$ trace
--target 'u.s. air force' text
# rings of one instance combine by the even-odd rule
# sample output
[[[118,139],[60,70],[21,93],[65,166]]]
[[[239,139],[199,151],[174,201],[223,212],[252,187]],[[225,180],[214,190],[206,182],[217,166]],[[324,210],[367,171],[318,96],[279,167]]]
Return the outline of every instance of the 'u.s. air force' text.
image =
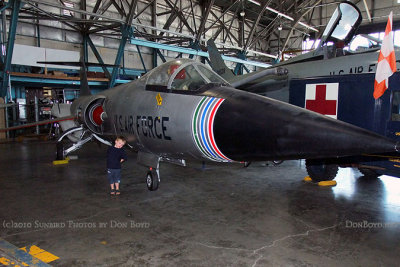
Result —
[[[115,115],[115,122],[116,126],[121,133],[135,134],[149,138],[171,140],[171,138],[168,134],[168,129],[169,117],[147,116],[137,115],[139,116],[125,115]]]
[[[330,71],[330,75],[352,74],[357,74],[367,72],[375,72],[376,70],[376,63],[371,63],[371,64],[356,66],[350,66],[350,68],[333,70],[334,71]],[[397,64],[400,62],[400,60],[396,60]],[[399,67],[397,70],[399,71]]]

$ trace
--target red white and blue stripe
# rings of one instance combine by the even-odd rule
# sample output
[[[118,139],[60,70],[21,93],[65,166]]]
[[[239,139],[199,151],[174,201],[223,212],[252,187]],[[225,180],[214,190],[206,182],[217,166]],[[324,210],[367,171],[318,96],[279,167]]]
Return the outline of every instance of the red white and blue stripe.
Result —
[[[219,149],[215,141],[213,128],[214,124],[214,119],[219,107],[220,107],[224,100],[225,99],[210,97],[203,97],[201,101],[198,104],[193,115],[192,124],[192,132],[195,143],[201,153],[207,158],[214,161],[224,162],[228,162],[233,161],[225,156]]]

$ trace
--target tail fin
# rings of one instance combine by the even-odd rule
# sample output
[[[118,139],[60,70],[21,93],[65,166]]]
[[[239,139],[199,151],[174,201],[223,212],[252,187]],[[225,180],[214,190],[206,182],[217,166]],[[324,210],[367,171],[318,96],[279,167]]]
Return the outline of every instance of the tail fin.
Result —
[[[91,94],[88,83],[87,75],[87,71],[85,61],[82,54],[80,61],[81,64],[80,69],[80,96],[84,96],[91,95]]]
[[[235,76],[233,73],[225,64],[220,53],[219,53],[217,48],[213,40],[209,39],[207,42],[208,51],[210,60],[210,62],[212,69],[226,80],[229,82],[233,80],[234,80]]]

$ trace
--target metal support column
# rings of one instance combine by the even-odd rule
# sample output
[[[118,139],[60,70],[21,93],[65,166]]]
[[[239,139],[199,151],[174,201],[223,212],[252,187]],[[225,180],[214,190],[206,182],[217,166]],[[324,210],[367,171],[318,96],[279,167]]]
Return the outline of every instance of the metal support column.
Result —
[[[41,40],[40,33],[39,16],[37,11],[35,12],[36,16],[36,25],[37,41],[37,47],[41,47]],[[36,2],[35,6],[38,7],[38,5]]]
[[[39,105],[38,98],[35,94],[34,100],[34,104],[35,118],[35,122],[39,122]],[[39,125],[36,125],[36,134],[38,135],[40,134]]]
[[[153,4],[152,5],[152,26],[156,28],[157,28],[157,0],[154,0]],[[153,68],[157,67],[158,64],[157,59],[157,49],[152,49],[152,66]],[[156,30],[152,30],[152,34],[155,35],[157,35],[157,31]],[[152,40],[155,42],[158,40],[154,39]]]
[[[81,33],[83,41],[83,56],[84,62],[88,62],[88,44],[87,40],[88,38],[88,34],[86,30],[85,31],[85,26],[81,26]],[[87,9],[87,7],[86,0],[81,0],[80,2],[80,6],[81,10],[86,11]],[[82,14],[80,15],[81,19],[86,20],[87,18],[85,14]]]
[[[8,38],[6,53],[6,55],[2,76],[2,84],[0,90],[0,97],[4,97],[6,95],[8,83],[10,68],[11,70],[11,62],[14,46],[16,30],[17,29],[18,15],[21,5],[21,1],[19,0],[11,0],[12,14],[11,14],[9,31]]]
[[[157,55],[157,49],[153,49],[152,54],[152,64],[153,68],[157,67],[158,66]]]
[[[140,50],[140,48],[137,44],[136,48],[137,46],[137,49],[141,62],[145,72],[147,73],[147,71],[144,60],[142,56],[142,54]]]
[[[234,74],[237,75],[242,75],[243,73],[243,67],[244,67],[243,63],[237,63],[234,70]],[[242,51],[237,54],[237,56],[239,59],[246,60],[246,57],[244,52]]]
[[[5,108],[0,108],[0,128],[5,128],[7,127],[6,122],[6,116],[5,112],[7,109],[7,107],[3,107]],[[0,132],[0,140],[6,138],[6,133],[4,132]],[[5,102],[3,98],[1,96],[0,98],[0,104],[5,104]]]
[[[130,26],[126,25],[122,25],[121,27],[121,31],[122,35],[120,44],[118,50],[113,69],[109,83],[109,88],[114,87],[116,78],[118,73],[119,67],[126,43],[128,39],[132,37],[132,29]]]
[[[197,40],[193,42],[190,46],[192,49],[199,51],[200,49],[200,47],[198,42]],[[189,57],[191,59],[195,58],[194,57],[194,54],[190,54]]]
[[[1,51],[0,56],[1,60],[0,64],[1,68],[2,71],[4,69],[5,55],[3,52],[5,49],[4,50],[2,49],[6,46],[7,38],[6,16],[6,12],[7,11],[3,10],[1,12],[1,33],[0,35],[1,39],[0,43],[1,47],[0,46]]]
[[[84,62],[88,62],[88,36],[85,32],[85,34],[83,34],[83,44],[82,42],[83,48],[83,54]]]
[[[100,64],[104,65],[104,62],[100,54],[96,48],[89,35],[87,37],[87,42],[89,45],[92,51]],[[102,66],[103,71],[108,79],[109,77],[110,79],[111,75],[108,70],[105,66]]]
[[[158,55],[161,59],[163,62],[164,64],[166,61],[166,60],[164,56],[159,49],[156,49],[156,51]]]

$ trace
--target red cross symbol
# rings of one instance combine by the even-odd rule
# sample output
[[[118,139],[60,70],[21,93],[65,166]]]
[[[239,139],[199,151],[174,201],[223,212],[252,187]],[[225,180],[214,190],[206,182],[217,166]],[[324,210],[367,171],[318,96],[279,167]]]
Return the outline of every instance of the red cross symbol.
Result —
[[[337,100],[326,100],[326,85],[316,85],[316,93],[315,100],[306,100],[306,109],[325,115],[336,115],[336,106]]]

